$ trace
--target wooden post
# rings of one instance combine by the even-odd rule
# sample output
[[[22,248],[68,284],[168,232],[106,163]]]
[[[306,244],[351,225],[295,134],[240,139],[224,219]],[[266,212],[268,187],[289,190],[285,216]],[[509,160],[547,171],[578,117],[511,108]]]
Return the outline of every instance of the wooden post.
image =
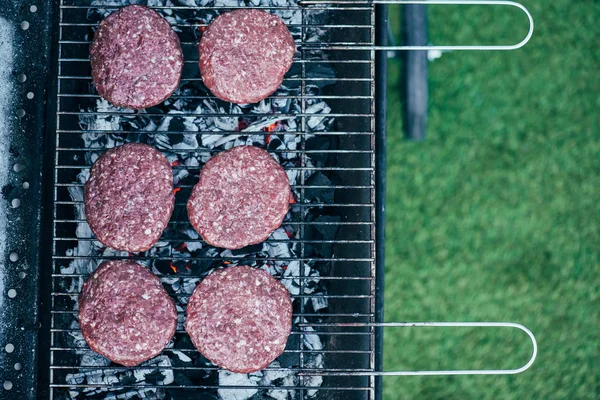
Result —
[[[404,51],[403,56],[403,75],[404,117],[405,135],[407,139],[417,141],[425,140],[427,124],[428,88],[428,66],[427,51]],[[427,45],[427,12],[426,5],[403,5],[401,21],[403,45],[409,45],[420,46]]]

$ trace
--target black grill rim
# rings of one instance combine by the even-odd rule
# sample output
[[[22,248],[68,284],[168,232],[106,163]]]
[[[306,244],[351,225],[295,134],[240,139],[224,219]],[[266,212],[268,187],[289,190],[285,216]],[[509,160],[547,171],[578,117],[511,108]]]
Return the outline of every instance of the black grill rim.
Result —
[[[371,295],[375,303],[375,322],[383,322],[383,275],[385,196],[385,99],[386,84],[385,52],[377,52],[375,64],[375,97],[365,97],[375,103],[375,132],[374,169],[376,181],[374,186],[375,194],[375,204],[366,204],[361,206],[374,207],[375,225],[375,258],[363,261],[375,261],[376,276],[373,282],[375,293]],[[50,332],[50,317],[52,313],[50,299],[52,295],[48,282],[57,277],[50,268],[41,268],[39,276],[40,282],[40,328],[38,338],[40,351],[38,351],[38,384],[33,386],[38,388],[37,396],[32,392],[33,396],[40,398],[49,398],[49,379],[44,372],[50,364],[50,352],[44,349],[51,349],[50,336],[44,333]],[[58,79],[65,79],[58,74],[58,29],[54,29],[47,39],[52,45],[52,63],[49,72],[46,114],[46,142],[43,153],[44,165],[54,165],[55,152],[53,141],[56,131],[56,100],[60,95],[56,91]],[[52,240],[52,213],[45,208],[53,203],[55,172],[52,168],[45,168],[41,171],[44,184],[44,196],[41,202],[42,212],[42,226],[40,246],[40,253],[42,257],[42,265],[52,265]],[[386,29],[380,29],[383,23],[387,23],[387,6],[380,5],[376,6],[376,43],[382,46],[386,37]],[[382,345],[383,333],[381,329],[375,329],[375,370],[382,370]],[[58,26],[58,18],[59,0],[43,3],[49,5],[47,14],[49,26]],[[374,399],[381,399],[381,377],[369,378],[374,381]],[[372,135],[367,132],[336,132],[337,134],[364,135]],[[321,279],[337,279],[334,277],[324,277]],[[313,205],[298,205],[302,207],[309,207]],[[352,390],[346,387],[341,389]]]

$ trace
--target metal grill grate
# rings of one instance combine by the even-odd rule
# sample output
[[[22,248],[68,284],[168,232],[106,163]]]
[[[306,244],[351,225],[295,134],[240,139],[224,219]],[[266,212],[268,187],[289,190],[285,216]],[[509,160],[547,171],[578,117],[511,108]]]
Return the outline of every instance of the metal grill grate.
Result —
[[[348,6],[338,5],[300,7],[293,2],[274,0],[250,1],[247,5],[201,2],[178,1],[148,2],[178,30],[186,62],[180,88],[164,105],[138,112],[113,109],[99,99],[91,83],[88,48],[95,27],[102,17],[122,4],[115,2],[60,0],[59,19],[58,78],[55,150],[49,386],[51,398],[103,398],[108,391],[119,398],[197,398],[199,389],[208,398],[251,398],[375,398],[375,377],[326,376],[332,372],[350,369],[367,372],[375,370],[375,335],[373,326],[341,327],[336,323],[375,323],[375,175],[374,140],[375,120],[374,51],[360,50],[333,51],[322,47],[329,45],[374,45],[375,13],[373,5]],[[267,269],[290,287],[294,304],[294,326],[285,353],[262,373],[237,380],[210,364],[191,345],[182,326],[185,304],[191,290],[212,268],[224,262],[251,264]],[[184,205],[207,157],[243,141],[265,147],[278,157],[289,175],[296,200],[281,229],[264,244],[232,253],[210,248],[191,232]],[[111,365],[94,355],[83,342],[76,321],[78,292],[85,278],[102,260],[129,257],[146,265],[158,275],[178,305],[180,319],[174,342],[161,356],[141,366],[130,368]],[[176,205],[172,220],[156,248],[139,255],[118,254],[101,247],[91,236],[83,215],[81,193],[86,174],[96,157],[108,148],[125,141],[143,141],[158,147],[173,162],[176,185]],[[296,40],[297,50],[293,65],[280,90],[258,106],[239,107],[218,101],[203,88],[197,65],[197,33],[214,15],[239,7],[261,8],[283,17]],[[306,371],[324,374],[320,377],[301,375]],[[318,50],[309,46],[315,43],[321,44]]]

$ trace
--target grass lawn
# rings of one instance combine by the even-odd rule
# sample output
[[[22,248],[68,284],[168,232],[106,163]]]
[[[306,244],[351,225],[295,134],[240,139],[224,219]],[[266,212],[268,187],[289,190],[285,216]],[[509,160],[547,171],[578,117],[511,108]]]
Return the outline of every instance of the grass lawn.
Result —
[[[387,321],[510,321],[522,323],[533,331],[539,342],[539,357],[531,369],[516,376],[414,377],[384,378],[385,399],[600,399],[600,0],[522,0],[537,20],[534,38],[524,49],[508,52],[449,52],[430,64],[430,103],[428,136],[424,144],[403,141],[400,90],[400,61],[390,60],[388,119],[388,169],[385,313]],[[431,329],[405,328],[385,331],[385,369],[515,368],[525,363],[530,351],[524,335],[505,330]],[[520,25],[500,11],[474,7],[464,9],[429,6],[430,36],[434,44],[512,41],[524,35]],[[391,18],[399,20],[397,9],[392,9]]]

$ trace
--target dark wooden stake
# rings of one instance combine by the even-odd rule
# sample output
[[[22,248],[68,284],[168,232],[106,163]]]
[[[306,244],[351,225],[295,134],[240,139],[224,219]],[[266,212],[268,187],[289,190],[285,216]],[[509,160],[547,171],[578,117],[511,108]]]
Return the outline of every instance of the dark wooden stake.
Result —
[[[406,139],[420,141],[425,140],[427,124],[428,88],[428,66],[427,51],[404,51],[403,56],[404,124]],[[401,21],[403,45],[420,46],[427,45],[427,12],[426,5],[403,5]]]

